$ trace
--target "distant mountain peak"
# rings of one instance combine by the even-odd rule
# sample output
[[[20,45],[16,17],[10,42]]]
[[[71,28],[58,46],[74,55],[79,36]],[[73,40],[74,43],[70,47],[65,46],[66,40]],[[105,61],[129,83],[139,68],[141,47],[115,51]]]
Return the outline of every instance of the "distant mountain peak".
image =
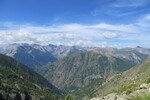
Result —
[[[53,47],[58,47],[56,45],[52,44],[48,44],[48,46]]]
[[[141,46],[137,46],[136,48],[143,48]]]

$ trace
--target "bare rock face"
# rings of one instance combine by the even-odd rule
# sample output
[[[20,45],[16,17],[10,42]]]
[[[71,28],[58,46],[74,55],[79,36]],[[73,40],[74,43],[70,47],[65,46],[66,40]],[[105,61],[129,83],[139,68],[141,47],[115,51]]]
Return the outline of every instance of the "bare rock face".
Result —
[[[1,90],[0,93],[0,100],[39,100],[37,99],[31,98],[33,97],[26,92],[22,93],[9,93],[3,90]]]
[[[4,46],[0,48],[0,53],[4,54],[8,56],[12,57],[22,63],[28,66],[33,69],[35,69],[41,66],[48,64],[49,62],[53,62],[61,59],[68,55],[73,54],[78,52],[82,52],[87,51],[87,50],[81,47],[73,46],[66,46],[60,45],[60,46],[49,44],[51,45],[42,46],[44,45],[32,44],[13,44],[5,46]]]
[[[39,69],[38,72],[48,80],[56,86],[62,89],[74,90],[74,89],[82,87],[87,85],[98,80],[102,80],[109,77],[114,75],[119,72],[121,72],[127,70],[135,65],[135,64],[128,60],[124,60],[113,56],[97,52],[89,51],[90,52],[85,52],[79,53],[72,55],[66,57],[61,60],[58,61],[53,63],[49,63],[49,64]]]
[[[36,96],[29,95],[27,92],[21,93],[8,93],[4,91],[1,90],[0,93],[0,100],[44,100],[44,99],[36,97]]]

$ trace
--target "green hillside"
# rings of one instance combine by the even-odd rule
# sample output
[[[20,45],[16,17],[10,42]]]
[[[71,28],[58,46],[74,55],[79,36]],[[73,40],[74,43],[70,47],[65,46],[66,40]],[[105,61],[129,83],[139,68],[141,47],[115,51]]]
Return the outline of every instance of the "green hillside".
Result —
[[[68,56],[58,62],[50,63],[48,65],[41,67],[38,71],[39,73],[52,83],[54,84],[61,89],[71,92],[77,89],[85,86],[89,84],[98,80],[102,80],[107,78],[120,72],[127,70],[136,64],[128,60],[124,60],[120,58],[98,52],[89,51],[89,52],[78,53],[73,55]]]
[[[31,70],[27,67],[18,62],[11,58],[3,55],[0,55],[0,100],[59,100],[60,98],[61,92],[52,85],[47,81],[35,72]],[[48,85],[46,86],[43,85]],[[48,86],[49,86],[49,88],[47,87]]]
[[[123,92],[128,94],[129,93],[130,93],[137,89],[136,87],[137,87],[144,83],[149,83],[150,81],[150,57],[148,57],[144,63],[143,61],[143,63],[128,70],[124,72],[111,77],[105,80],[96,82],[96,83],[91,84],[88,86],[84,87],[84,88],[77,91],[75,93],[76,100],[84,100],[84,98],[86,98],[85,100],[89,100],[89,98],[96,97],[98,97],[106,95],[110,93],[123,93]]]

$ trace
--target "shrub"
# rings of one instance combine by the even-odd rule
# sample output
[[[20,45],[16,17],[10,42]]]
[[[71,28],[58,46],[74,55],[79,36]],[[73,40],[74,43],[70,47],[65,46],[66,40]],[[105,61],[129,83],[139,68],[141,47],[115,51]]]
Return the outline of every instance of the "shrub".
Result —
[[[119,94],[120,93],[124,91],[126,91],[126,94],[130,94],[131,92],[135,90],[135,87],[140,86],[134,83],[129,83],[131,84],[126,84],[122,86],[118,89]]]
[[[71,95],[67,95],[65,98],[65,100],[73,100],[73,96]]]
[[[145,95],[143,96],[138,96],[133,98],[127,99],[130,100],[150,100],[150,95]]]
[[[146,83],[150,83],[150,78],[148,78],[148,81],[147,79]]]
[[[111,93],[117,93],[118,91],[118,89],[117,88],[113,88],[108,92]]]

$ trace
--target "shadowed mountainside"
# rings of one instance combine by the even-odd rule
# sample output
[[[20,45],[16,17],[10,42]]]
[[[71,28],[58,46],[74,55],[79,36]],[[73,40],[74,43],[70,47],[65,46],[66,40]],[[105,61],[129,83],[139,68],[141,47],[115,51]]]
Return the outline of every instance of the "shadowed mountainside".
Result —
[[[40,100],[38,99],[47,100],[56,100],[60,99],[60,97],[58,97],[64,95],[56,88],[45,79],[41,76],[35,72],[30,69],[26,66],[18,62],[10,57],[6,56],[0,54],[0,91],[0,96],[1,100],[9,100],[17,98],[15,99],[18,100]]]

